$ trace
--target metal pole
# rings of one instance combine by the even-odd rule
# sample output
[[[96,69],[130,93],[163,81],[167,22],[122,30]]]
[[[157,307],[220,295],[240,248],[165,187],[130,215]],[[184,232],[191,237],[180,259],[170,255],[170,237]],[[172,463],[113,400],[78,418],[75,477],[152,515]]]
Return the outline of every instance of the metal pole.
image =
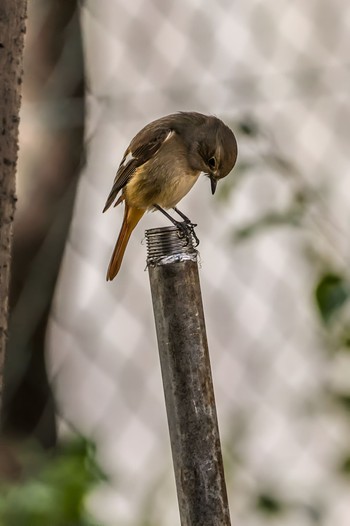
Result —
[[[230,521],[215,403],[197,263],[197,252],[191,243],[180,237],[176,227],[170,227],[147,230],[146,234],[148,254],[147,258],[161,366],[167,413],[181,522],[181,526],[230,526]]]

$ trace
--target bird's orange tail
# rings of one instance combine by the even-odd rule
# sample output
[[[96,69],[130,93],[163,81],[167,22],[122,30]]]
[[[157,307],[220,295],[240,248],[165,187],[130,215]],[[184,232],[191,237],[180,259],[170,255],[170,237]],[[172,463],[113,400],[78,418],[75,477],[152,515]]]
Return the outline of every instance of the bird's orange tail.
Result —
[[[123,222],[116,245],[114,249],[110,263],[108,269],[106,279],[112,281],[117,274],[120,268],[126,247],[132,232],[141,218],[145,212],[145,210],[136,208],[129,207],[125,201],[125,206]]]

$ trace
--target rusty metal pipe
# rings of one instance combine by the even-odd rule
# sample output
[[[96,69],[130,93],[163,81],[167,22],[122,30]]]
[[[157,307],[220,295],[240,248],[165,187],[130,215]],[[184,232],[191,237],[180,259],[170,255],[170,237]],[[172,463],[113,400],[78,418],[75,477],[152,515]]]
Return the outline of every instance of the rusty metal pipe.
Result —
[[[191,242],[180,236],[176,226],[146,230],[148,255],[147,259],[161,366],[172,452],[181,522],[181,526],[230,526],[230,521],[215,403],[199,278],[197,259],[198,254]]]

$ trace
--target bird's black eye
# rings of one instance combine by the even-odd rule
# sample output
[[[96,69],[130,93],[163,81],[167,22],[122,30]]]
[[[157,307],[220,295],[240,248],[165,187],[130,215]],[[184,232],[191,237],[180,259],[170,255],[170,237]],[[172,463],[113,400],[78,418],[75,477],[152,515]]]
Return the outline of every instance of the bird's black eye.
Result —
[[[208,161],[208,165],[211,169],[215,169],[216,167],[216,161],[215,157],[211,157]]]

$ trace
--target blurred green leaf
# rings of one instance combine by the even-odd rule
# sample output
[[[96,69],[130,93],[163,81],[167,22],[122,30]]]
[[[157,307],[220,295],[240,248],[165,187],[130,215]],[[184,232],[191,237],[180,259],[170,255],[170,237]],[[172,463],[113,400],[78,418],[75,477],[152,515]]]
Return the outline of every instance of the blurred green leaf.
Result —
[[[350,453],[346,454],[343,459],[342,458],[339,464],[339,469],[340,473],[350,478]]]
[[[247,239],[271,227],[284,226],[291,226],[296,227],[300,225],[302,215],[302,211],[301,207],[294,206],[285,212],[271,212],[248,224],[243,227],[236,229],[233,234],[234,238],[234,241],[239,242]]]
[[[350,293],[349,285],[343,277],[334,273],[327,273],[321,278],[316,287],[315,294],[316,303],[322,319],[324,323],[328,323],[331,319],[349,298],[349,291]]]
[[[331,395],[334,401],[348,411],[350,411],[350,393],[342,392],[344,393],[338,392],[331,392]]]
[[[257,497],[256,504],[256,508],[261,512],[267,515],[276,515],[281,513],[285,511],[286,507],[284,503],[278,498],[274,495],[270,493],[262,493]]]
[[[250,116],[247,116],[237,123],[236,127],[240,133],[251,137],[256,137],[260,132],[257,122]]]
[[[40,466],[37,471],[20,484],[9,484],[0,491],[0,524],[20,526],[98,526],[86,513],[84,504],[88,491],[98,482],[106,479],[98,467],[95,458],[95,446],[85,439],[78,439],[61,447],[60,451],[50,456],[44,456],[40,460]]]
[[[343,335],[342,342],[343,346],[347,348],[346,349],[350,351],[350,332],[347,332],[347,333]]]

